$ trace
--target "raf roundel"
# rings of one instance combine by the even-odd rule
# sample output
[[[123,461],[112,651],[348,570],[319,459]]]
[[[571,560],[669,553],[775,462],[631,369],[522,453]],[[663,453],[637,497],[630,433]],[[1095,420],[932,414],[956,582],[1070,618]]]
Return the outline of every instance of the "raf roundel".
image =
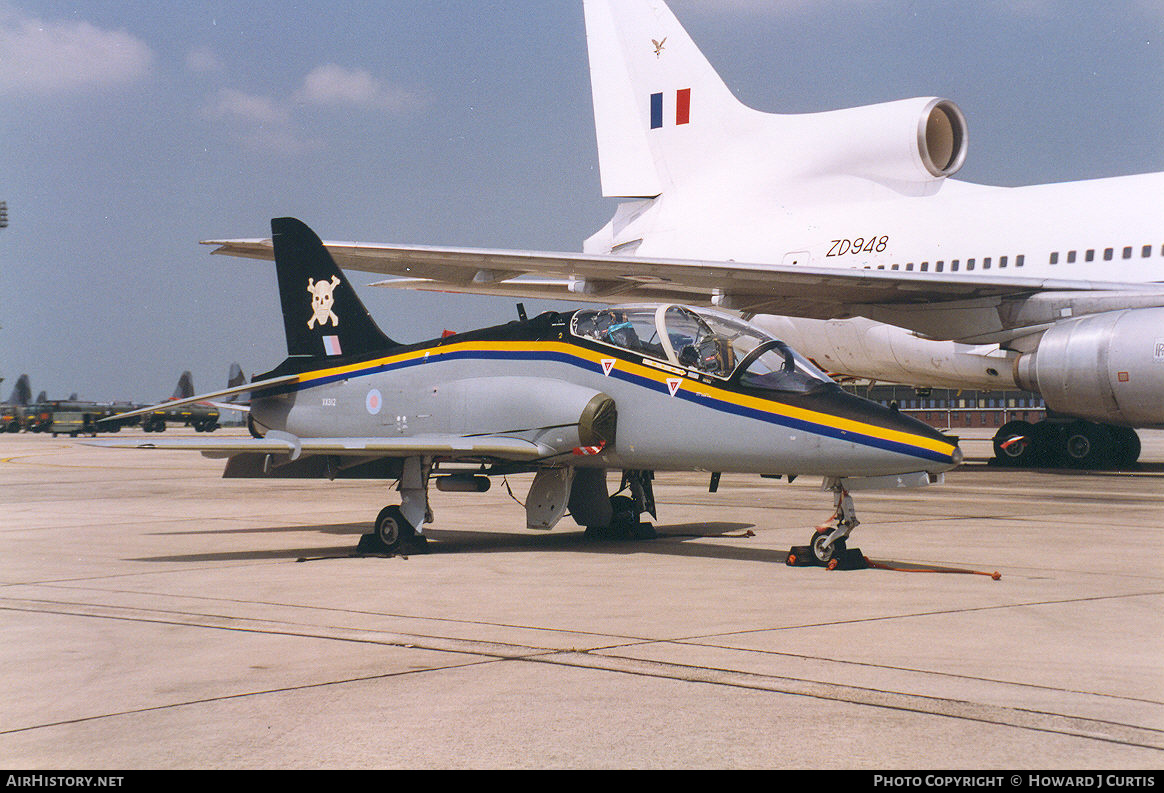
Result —
[[[368,392],[365,403],[367,411],[372,415],[377,415],[380,411],[382,407],[382,399],[381,394],[378,389],[373,389]]]

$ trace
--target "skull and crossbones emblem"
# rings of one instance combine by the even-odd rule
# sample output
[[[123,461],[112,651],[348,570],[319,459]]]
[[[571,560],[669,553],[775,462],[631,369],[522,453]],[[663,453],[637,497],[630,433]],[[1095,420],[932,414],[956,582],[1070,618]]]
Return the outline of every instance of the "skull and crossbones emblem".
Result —
[[[333,275],[330,282],[321,280],[319,282],[309,277],[307,290],[312,296],[311,301],[313,314],[307,323],[309,329],[314,329],[317,322],[321,327],[329,323],[338,328],[338,317],[331,309],[334,303],[334,297],[333,292],[335,287],[340,284],[340,279]]]

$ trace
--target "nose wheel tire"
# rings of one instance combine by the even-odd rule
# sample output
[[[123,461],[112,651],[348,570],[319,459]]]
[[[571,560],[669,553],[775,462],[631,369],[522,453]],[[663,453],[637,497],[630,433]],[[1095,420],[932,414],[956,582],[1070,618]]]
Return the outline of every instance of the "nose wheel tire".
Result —
[[[860,570],[868,567],[868,561],[858,548],[848,549],[845,539],[839,539],[827,547],[824,546],[831,532],[815,533],[809,545],[792,547],[786,557],[786,564],[791,567],[823,567],[829,570]]]
[[[842,539],[838,540],[830,545],[825,545],[831,533],[825,532],[814,534],[810,545],[814,558],[821,564],[826,565],[836,556],[842,555],[846,549],[846,542]]]
[[[826,479],[825,486],[833,491],[835,511],[831,519],[836,519],[836,528],[823,526],[814,533],[807,546],[794,546],[786,556],[786,564],[793,567],[810,566],[823,566],[830,570],[853,570],[866,568],[869,564],[859,549],[847,549],[847,539],[860,522],[857,518],[852,499],[840,479]]]

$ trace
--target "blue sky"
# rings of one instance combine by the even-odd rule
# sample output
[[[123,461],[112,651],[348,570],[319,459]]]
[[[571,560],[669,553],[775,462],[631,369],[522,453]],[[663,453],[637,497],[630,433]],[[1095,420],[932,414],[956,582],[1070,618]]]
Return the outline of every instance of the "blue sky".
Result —
[[[9,202],[10,228],[0,230],[0,396],[6,397],[20,372],[50,396],[149,401],[169,396],[182,370],[190,369],[199,392],[223,386],[232,360],[250,375],[273,367],[285,355],[272,266],[266,263],[211,255],[199,239],[266,236],[271,216],[297,215],[326,239],[573,251],[611,216],[615,202],[600,197],[581,0],[315,2],[0,2],[0,199]],[[812,112],[916,96],[945,96],[957,102],[969,119],[970,152],[959,179],[1012,186],[1164,170],[1164,0],[1073,3],[1044,0],[790,0],[674,0],[670,5],[738,97],[771,112]],[[362,288],[373,276],[351,273],[369,309],[389,335],[408,342],[514,317],[513,301]]]

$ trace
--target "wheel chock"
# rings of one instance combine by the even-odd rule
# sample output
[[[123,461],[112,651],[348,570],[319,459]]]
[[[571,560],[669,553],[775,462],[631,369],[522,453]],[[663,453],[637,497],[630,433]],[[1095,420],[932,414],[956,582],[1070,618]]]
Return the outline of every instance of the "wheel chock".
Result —
[[[822,563],[816,559],[810,546],[794,546],[789,551],[786,558],[786,565],[797,567],[811,566],[820,567],[825,567],[830,570],[856,570],[869,568],[868,562],[860,550],[856,548],[843,550],[826,563]]]
[[[786,558],[786,565],[795,567],[802,566],[814,566],[818,565],[809,546],[794,546],[789,551]]]
[[[847,549],[832,559],[829,563],[836,562],[836,566],[828,569],[853,570],[868,569],[868,561],[861,552],[859,548]]]
[[[428,552],[428,539],[423,536],[412,537],[402,542],[396,550],[390,550],[376,533],[369,533],[360,536],[356,549],[356,554],[371,556],[396,556],[405,557],[411,555],[420,555]]]
[[[360,536],[356,550],[358,554],[367,554],[371,555],[378,554],[384,554],[388,551],[377,535],[370,533]]]

